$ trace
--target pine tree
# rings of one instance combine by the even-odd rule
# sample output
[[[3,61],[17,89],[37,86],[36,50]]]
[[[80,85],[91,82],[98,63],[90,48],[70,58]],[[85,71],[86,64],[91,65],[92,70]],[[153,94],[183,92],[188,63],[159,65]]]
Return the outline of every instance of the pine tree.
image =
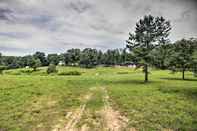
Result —
[[[170,22],[165,20],[163,17],[154,17],[150,15],[146,16],[144,16],[144,18],[139,20],[136,24],[136,27],[134,33],[129,33],[129,38],[127,41],[127,47],[129,48],[133,55],[138,60],[138,64],[143,66],[145,75],[145,82],[148,82],[148,65],[149,65],[152,58],[151,53],[152,50],[159,45],[160,41],[164,41],[169,39],[168,38],[171,28]]]

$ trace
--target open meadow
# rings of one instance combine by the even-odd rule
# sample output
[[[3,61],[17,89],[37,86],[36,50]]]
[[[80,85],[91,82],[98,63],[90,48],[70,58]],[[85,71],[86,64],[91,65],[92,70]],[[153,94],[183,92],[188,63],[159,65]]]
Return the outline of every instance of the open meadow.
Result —
[[[0,131],[197,131],[197,14],[197,0],[0,0]]]
[[[77,67],[58,67],[58,73],[54,73],[49,75],[46,73],[46,67],[38,68],[39,71],[31,72],[31,69],[25,69],[5,70],[3,75],[0,75],[0,131],[54,131],[73,130],[94,131],[107,130],[114,131],[125,130],[136,131],[144,130],[148,131],[159,130],[172,131],[170,130],[191,131],[197,130],[197,78],[193,77],[192,73],[186,71],[186,80],[181,80],[181,73],[172,74],[169,70],[156,70],[152,69],[150,76],[150,82],[146,83],[143,82],[143,74],[141,70],[136,70],[132,68],[122,67],[100,67],[89,69],[85,69]]]

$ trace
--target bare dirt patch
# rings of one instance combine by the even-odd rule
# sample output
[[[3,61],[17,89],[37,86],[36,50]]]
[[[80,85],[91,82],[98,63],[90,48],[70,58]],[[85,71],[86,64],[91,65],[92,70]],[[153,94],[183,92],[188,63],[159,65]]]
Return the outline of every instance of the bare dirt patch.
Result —
[[[78,127],[77,129],[77,124],[80,120],[82,115],[83,115],[84,109],[85,111],[87,101],[90,99],[92,94],[90,92],[89,94],[83,97],[84,99],[83,98],[84,103],[83,101],[84,104],[80,105],[80,107],[72,111],[68,112],[66,116],[66,120],[68,120],[63,128],[62,128],[58,125],[56,125],[56,128],[52,131],[79,131]],[[83,126],[81,130],[85,131],[86,127],[87,126]]]
[[[104,122],[104,130],[111,131],[121,131],[126,129],[128,121],[128,119],[120,114],[119,112],[113,109],[110,105],[109,101],[109,97],[106,89],[104,88],[103,87],[104,94],[103,99],[104,103],[104,107],[101,114],[102,114]]]

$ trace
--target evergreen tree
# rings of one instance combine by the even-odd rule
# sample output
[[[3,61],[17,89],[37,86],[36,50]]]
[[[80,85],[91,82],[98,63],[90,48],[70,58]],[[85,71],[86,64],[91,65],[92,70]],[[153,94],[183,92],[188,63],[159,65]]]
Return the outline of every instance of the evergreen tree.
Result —
[[[69,50],[68,50],[66,54],[68,58],[68,64],[74,65],[78,65],[80,58],[80,53],[81,53],[80,49],[71,49]],[[65,63],[66,63],[66,62],[65,61]]]
[[[2,65],[2,57],[3,59],[1,52],[0,54],[0,65]]]
[[[93,67],[97,65],[97,61],[98,57],[97,54],[97,50],[95,49],[87,48],[83,50],[81,54],[80,61],[80,65],[83,67],[89,68]]]
[[[127,41],[127,46],[131,51],[134,57],[136,57],[138,64],[143,65],[145,76],[145,82],[149,81],[148,80],[148,65],[149,65],[152,58],[151,54],[152,50],[156,48],[159,44],[160,41],[164,41],[168,39],[168,36],[171,29],[170,22],[165,20],[163,17],[154,17],[150,15],[146,16],[144,16],[144,18],[139,20],[136,24],[135,32],[133,34],[129,33],[129,38]]]
[[[151,59],[151,64],[157,68],[162,69],[168,69],[169,63],[170,63],[169,58],[171,57],[173,50],[173,44],[172,44],[168,42],[166,43],[161,43],[160,46],[159,46],[156,48],[151,52],[151,56],[153,56],[152,61]]]
[[[174,47],[173,51],[174,51],[171,57],[171,66],[174,71],[181,71],[182,73],[182,78],[184,81],[185,77],[185,71],[191,68],[193,60],[192,56],[195,50],[193,49],[195,49],[192,41],[190,40],[183,39],[181,40],[180,40],[174,43]]]

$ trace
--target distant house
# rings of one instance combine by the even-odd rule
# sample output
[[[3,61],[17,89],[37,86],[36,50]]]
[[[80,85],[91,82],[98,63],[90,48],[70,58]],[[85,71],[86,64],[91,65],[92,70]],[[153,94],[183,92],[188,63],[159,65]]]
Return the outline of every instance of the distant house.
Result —
[[[122,66],[126,66],[132,68],[136,68],[136,63],[132,62],[126,62],[120,65]]]
[[[59,61],[58,65],[60,66],[64,66],[66,64],[62,61]]]
[[[134,64],[130,64],[132,65],[128,65],[128,67],[132,68],[136,68],[136,65]]]

